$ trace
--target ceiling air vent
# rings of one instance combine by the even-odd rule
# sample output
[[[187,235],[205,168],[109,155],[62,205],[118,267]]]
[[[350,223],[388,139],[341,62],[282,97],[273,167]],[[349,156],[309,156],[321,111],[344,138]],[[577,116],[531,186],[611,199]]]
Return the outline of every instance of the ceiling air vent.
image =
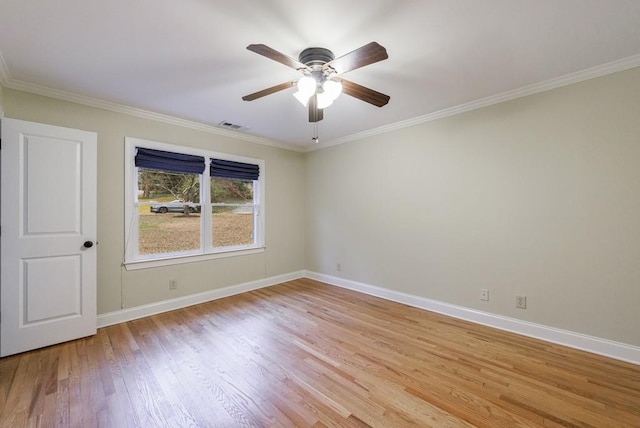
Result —
[[[244,128],[240,125],[235,124],[225,121],[223,121],[218,124],[221,127],[229,129],[238,130]]]

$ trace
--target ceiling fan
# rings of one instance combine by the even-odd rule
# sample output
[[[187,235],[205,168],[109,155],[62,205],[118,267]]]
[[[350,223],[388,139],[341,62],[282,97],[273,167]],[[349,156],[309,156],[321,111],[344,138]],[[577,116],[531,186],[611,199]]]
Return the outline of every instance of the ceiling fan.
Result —
[[[275,50],[263,44],[250,44],[246,49],[300,71],[303,75],[300,79],[283,83],[242,97],[246,101],[251,101],[294,86],[298,86],[298,91],[294,95],[301,103],[309,108],[309,122],[317,122],[323,119],[323,109],[329,106],[341,92],[381,108],[391,100],[389,96],[339,77],[344,73],[387,59],[388,55],[385,48],[374,41],[338,58],[328,49],[317,47],[308,48],[302,51],[297,60]]]

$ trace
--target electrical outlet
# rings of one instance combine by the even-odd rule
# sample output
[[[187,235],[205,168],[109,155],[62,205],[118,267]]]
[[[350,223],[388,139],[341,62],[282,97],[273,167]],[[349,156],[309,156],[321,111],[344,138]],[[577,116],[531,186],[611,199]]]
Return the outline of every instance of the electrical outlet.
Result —
[[[177,281],[178,280],[173,279],[169,280],[169,288],[170,290],[174,290],[177,289]]]
[[[489,299],[489,290],[487,289],[481,289],[480,292],[480,299],[484,301],[488,301]]]
[[[516,298],[516,308],[525,309],[526,309],[527,305],[527,297],[525,296],[517,295]]]
[[[336,265],[336,269],[339,273],[341,270],[341,265],[342,264],[338,263]]]

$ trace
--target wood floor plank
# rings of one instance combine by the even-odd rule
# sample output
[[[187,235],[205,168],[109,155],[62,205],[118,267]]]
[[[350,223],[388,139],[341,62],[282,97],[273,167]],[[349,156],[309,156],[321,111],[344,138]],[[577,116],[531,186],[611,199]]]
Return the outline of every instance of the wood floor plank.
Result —
[[[98,330],[96,336],[0,359],[0,427],[35,426],[78,427],[267,427],[394,427],[399,426],[468,427],[640,427],[640,366],[481,326],[310,280],[302,279]]]

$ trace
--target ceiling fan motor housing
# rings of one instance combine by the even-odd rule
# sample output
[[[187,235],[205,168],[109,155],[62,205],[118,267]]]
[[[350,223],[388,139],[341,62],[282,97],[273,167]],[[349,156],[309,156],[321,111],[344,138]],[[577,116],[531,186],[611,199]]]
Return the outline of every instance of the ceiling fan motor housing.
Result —
[[[299,57],[299,61],[304,64],[313,69],[315,69],[314,66],[321,66],[331,61],[336,57],[334,55],[329,49],[317,47],[312,47],[304,50],[300,53]]]

